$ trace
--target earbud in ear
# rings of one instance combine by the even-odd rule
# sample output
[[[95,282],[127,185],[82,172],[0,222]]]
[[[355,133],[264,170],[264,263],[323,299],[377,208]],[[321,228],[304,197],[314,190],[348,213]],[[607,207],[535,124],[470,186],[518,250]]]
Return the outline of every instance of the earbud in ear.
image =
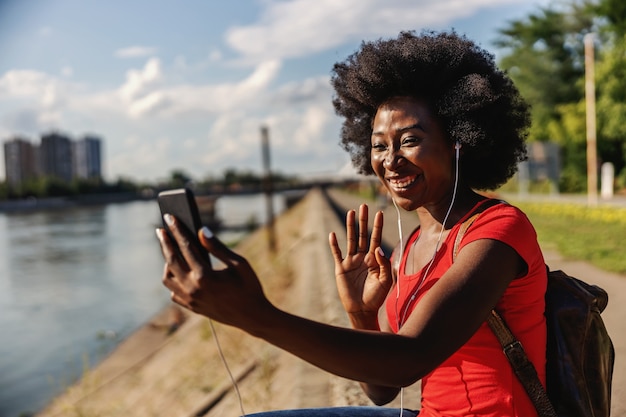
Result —
[[[457,150],[459,150],[460,149],[462,145],[461,146],[460,142],[457,141],[455,144],[454,148]]]

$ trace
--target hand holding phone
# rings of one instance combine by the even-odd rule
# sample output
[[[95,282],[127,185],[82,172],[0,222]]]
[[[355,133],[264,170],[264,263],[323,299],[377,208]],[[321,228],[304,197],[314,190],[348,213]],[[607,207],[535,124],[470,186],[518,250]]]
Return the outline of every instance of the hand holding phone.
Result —
[[[198,238],[197,233],[202,226],[200,216],[193,192],[187,188],[180,188],[160,192],[157,198],[161,213],[161,217],[166,214],[170,214],[176,217],[182,226],[187,229],[191,241],[198,249],[198,251],[205,260],[210,263],[210,258],[208,253],[201,244]],[[170,239],[180,254],[176,241],[171,233],[167,224],[163,222],[164,227],[171,239]]]

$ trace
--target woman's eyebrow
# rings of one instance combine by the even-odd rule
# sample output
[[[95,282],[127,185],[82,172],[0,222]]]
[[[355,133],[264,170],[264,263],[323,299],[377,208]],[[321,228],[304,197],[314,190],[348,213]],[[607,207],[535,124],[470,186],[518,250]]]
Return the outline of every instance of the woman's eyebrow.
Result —
[[[424,129],[422,125],[419,122],[412,125],[398,128],[394,131],[397,133],[401,133],[410,130],[417,129],[423,131],[424,131]],[[381,131],[374,131],[373,133],[372,131],[372,136],[383,136],[385,132]]]

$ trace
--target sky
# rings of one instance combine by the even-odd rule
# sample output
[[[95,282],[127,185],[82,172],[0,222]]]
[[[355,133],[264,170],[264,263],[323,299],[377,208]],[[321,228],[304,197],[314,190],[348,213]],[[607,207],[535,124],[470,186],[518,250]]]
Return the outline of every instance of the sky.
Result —
[[[0,0],[0,142],[19,136],[39,144],[41,134],[57,131],[77,140],[87,134],[103,138],[103,173],[106,180],[126,179],[151,182],[168,178],[173,170],[182,170],[195,179],[222,175],[227,168],[262,173],[260,128],[267,125],[271,147],[271,170],[301,177],[327,176],[346,171],[350,159],[339,143],[341,121],[332,108],[332,89],[329,82],[333,64],[342,61],[357,50],[362,41],[395,37],[401,30],[456,30],[496,55],[503,53],[492,45],[498,33],[510,20],[521,19],[549,4],[547,0],[109,0]],[[4,156],[0,160],[0,180],[5,178]]]

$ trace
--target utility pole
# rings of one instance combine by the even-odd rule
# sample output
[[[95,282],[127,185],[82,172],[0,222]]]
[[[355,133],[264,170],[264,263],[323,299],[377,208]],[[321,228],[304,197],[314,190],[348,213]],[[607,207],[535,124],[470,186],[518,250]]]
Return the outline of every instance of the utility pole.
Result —
[[[262,187],[265,194],[266,206],[268,241],[269,247],[272,252],[276,252],[276,243],[274,225],[273,193],[273,182],[271,173],[270,160],[269,134],[267,126],[262,126],[261,129],[262,154],[263,170],[263,174]]]
[[[598,204],[598,181],[596,127],[595,88],[594,49],[594,33],[589,33],[584,36],[585,66],[585,90],[586,110],[587,162],[587,175],[588,205],[595,206]]]

